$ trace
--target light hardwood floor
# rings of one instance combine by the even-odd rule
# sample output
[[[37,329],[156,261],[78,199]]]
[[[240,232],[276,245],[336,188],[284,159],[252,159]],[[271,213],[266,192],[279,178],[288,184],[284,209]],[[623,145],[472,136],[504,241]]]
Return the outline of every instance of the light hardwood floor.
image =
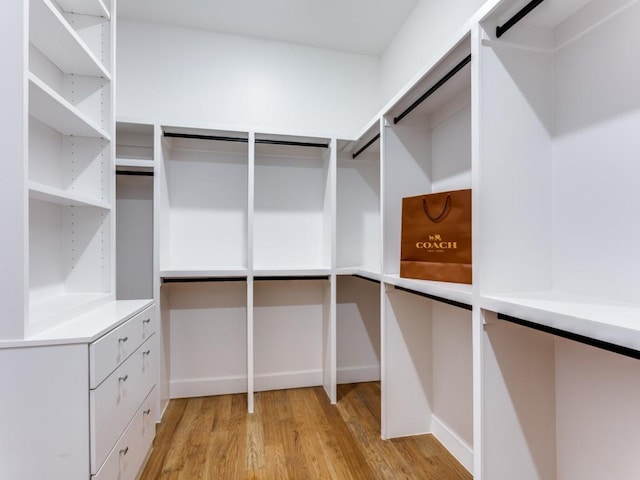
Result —
[[[331,405],[322,387],[264,392],[255,394],[255,414],[247,414],[246,394],[171,400],[156,438],[153,452],[140,480],[252,479],[295,480],[311,479],[362,480],[394,479],[447,480],[468,480],[473,478],[432,435],[424,435],[383,441],[380,437],[380,384],[375,382],[339,385],[337,405]]]

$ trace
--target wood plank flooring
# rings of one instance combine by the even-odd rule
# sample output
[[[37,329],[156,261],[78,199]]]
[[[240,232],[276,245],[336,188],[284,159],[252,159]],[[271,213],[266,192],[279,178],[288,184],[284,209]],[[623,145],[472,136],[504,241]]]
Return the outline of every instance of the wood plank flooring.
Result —
[[[294,480],[313,479],[360,480],[418,479],[423,480],[468,480],[473,478],[432,435],[424,435],[383,441],[380,437],[380,384],[376,382],[339,385],[337,405],[331,405],[321,387],[255,393],[255,414],[247,414],[245,394],[171,400],[155,441],[154,449],[140,480],[252,479],[259,480]]]

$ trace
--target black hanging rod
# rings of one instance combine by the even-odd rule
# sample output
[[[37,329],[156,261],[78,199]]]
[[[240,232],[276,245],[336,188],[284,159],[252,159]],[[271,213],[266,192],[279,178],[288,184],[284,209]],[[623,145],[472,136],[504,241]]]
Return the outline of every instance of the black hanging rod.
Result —
[[[352,276],[361,279],[378,284],[380,284],[380,281],[375,279],[370,278],[359,274],[355,274]]]
[[[554,335],[584,344],[595,347],[615,353],[636,359],[640,359],[640,351],[631,348],[618,345],[612,343],[559,329],[504,314],[498,313],[498,319]]]
[[[435,92],[471,61],[471,54],[470,54],[460,62],[418,99],[399,115],[393,119],[395,125],[412,111],[420,104]]]
[[[403,287],[395,286],[395,289],[427,298],[436,301],[470,311],[472,311],[472,306],[468,304],[461,302],[421,292],[420,292]]]
[[[191,283],[214,282],[246,282],[247,278],[245,277],[166,277],[162,279],[162,283]]]
[[[254,281],[260,281],[295,280],[328,280],[330,276],[326,275],[302,276],[303,275],[298,276],[293,275],[289,276],[255,276]]]
[[[116,175],[137,176],[148,176],[153,177],[155,172],[151,171],[138,171],[120,170],[116,170]]]
[[[535,8],[545,0],[532,0],[514,15],[506,22],[502,25],[496,27],[496,37],[499,38],[527,15]]]
[[[354,159],[360,155],[363,152],[377,140],[381,137],[379,133],[375,135],[375,136],[352,155],[352,159]]]
[[[196,139],[208,140],[223,141],[231,142],[248,143],[248,138],[238,137],[222,136],[210,135],[192,134],[180,133],[168,132],[164,132],[165,137],[177,138]]]
[[[256,139],[255,142],[257,144],[282,145],[289,146],[312,147],[321,148],[329,148],[329,144],[322,143],[306,142],[291,141],[283,140],[261,139]]]

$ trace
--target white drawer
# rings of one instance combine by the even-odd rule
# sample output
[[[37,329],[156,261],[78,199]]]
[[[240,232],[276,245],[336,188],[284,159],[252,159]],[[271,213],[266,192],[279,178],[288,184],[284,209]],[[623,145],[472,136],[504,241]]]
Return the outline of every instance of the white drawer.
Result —
[[[148,338],[155,332],[154,310],[153,306],[136,315],[115,329],[101,337],[90,345],[90,388],[94,389],[125,360]]]
[[[92,476],[92,480],[134,480],[138,476],[155,437],[155,388],[149,394],[112,450],[97,474]]]
[[[143,401],[155,384],[157,355],[155,336],[152,336],[142,345],[96,389],[90,391],[91,462],[91,472],[96,473]]]

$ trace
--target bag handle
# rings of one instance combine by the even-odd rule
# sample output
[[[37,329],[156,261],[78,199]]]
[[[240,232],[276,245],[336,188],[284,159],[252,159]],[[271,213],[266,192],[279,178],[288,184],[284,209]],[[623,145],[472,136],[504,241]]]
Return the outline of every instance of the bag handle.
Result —
[[[449,193],[446,198],[445,205],[442,211],[439,215],[434,218],[429,212],[427,202],[427,197],[423,197],[423,209],[429,219],[435,223],[441,222],[447,216],[451,209],[451,197]]]

